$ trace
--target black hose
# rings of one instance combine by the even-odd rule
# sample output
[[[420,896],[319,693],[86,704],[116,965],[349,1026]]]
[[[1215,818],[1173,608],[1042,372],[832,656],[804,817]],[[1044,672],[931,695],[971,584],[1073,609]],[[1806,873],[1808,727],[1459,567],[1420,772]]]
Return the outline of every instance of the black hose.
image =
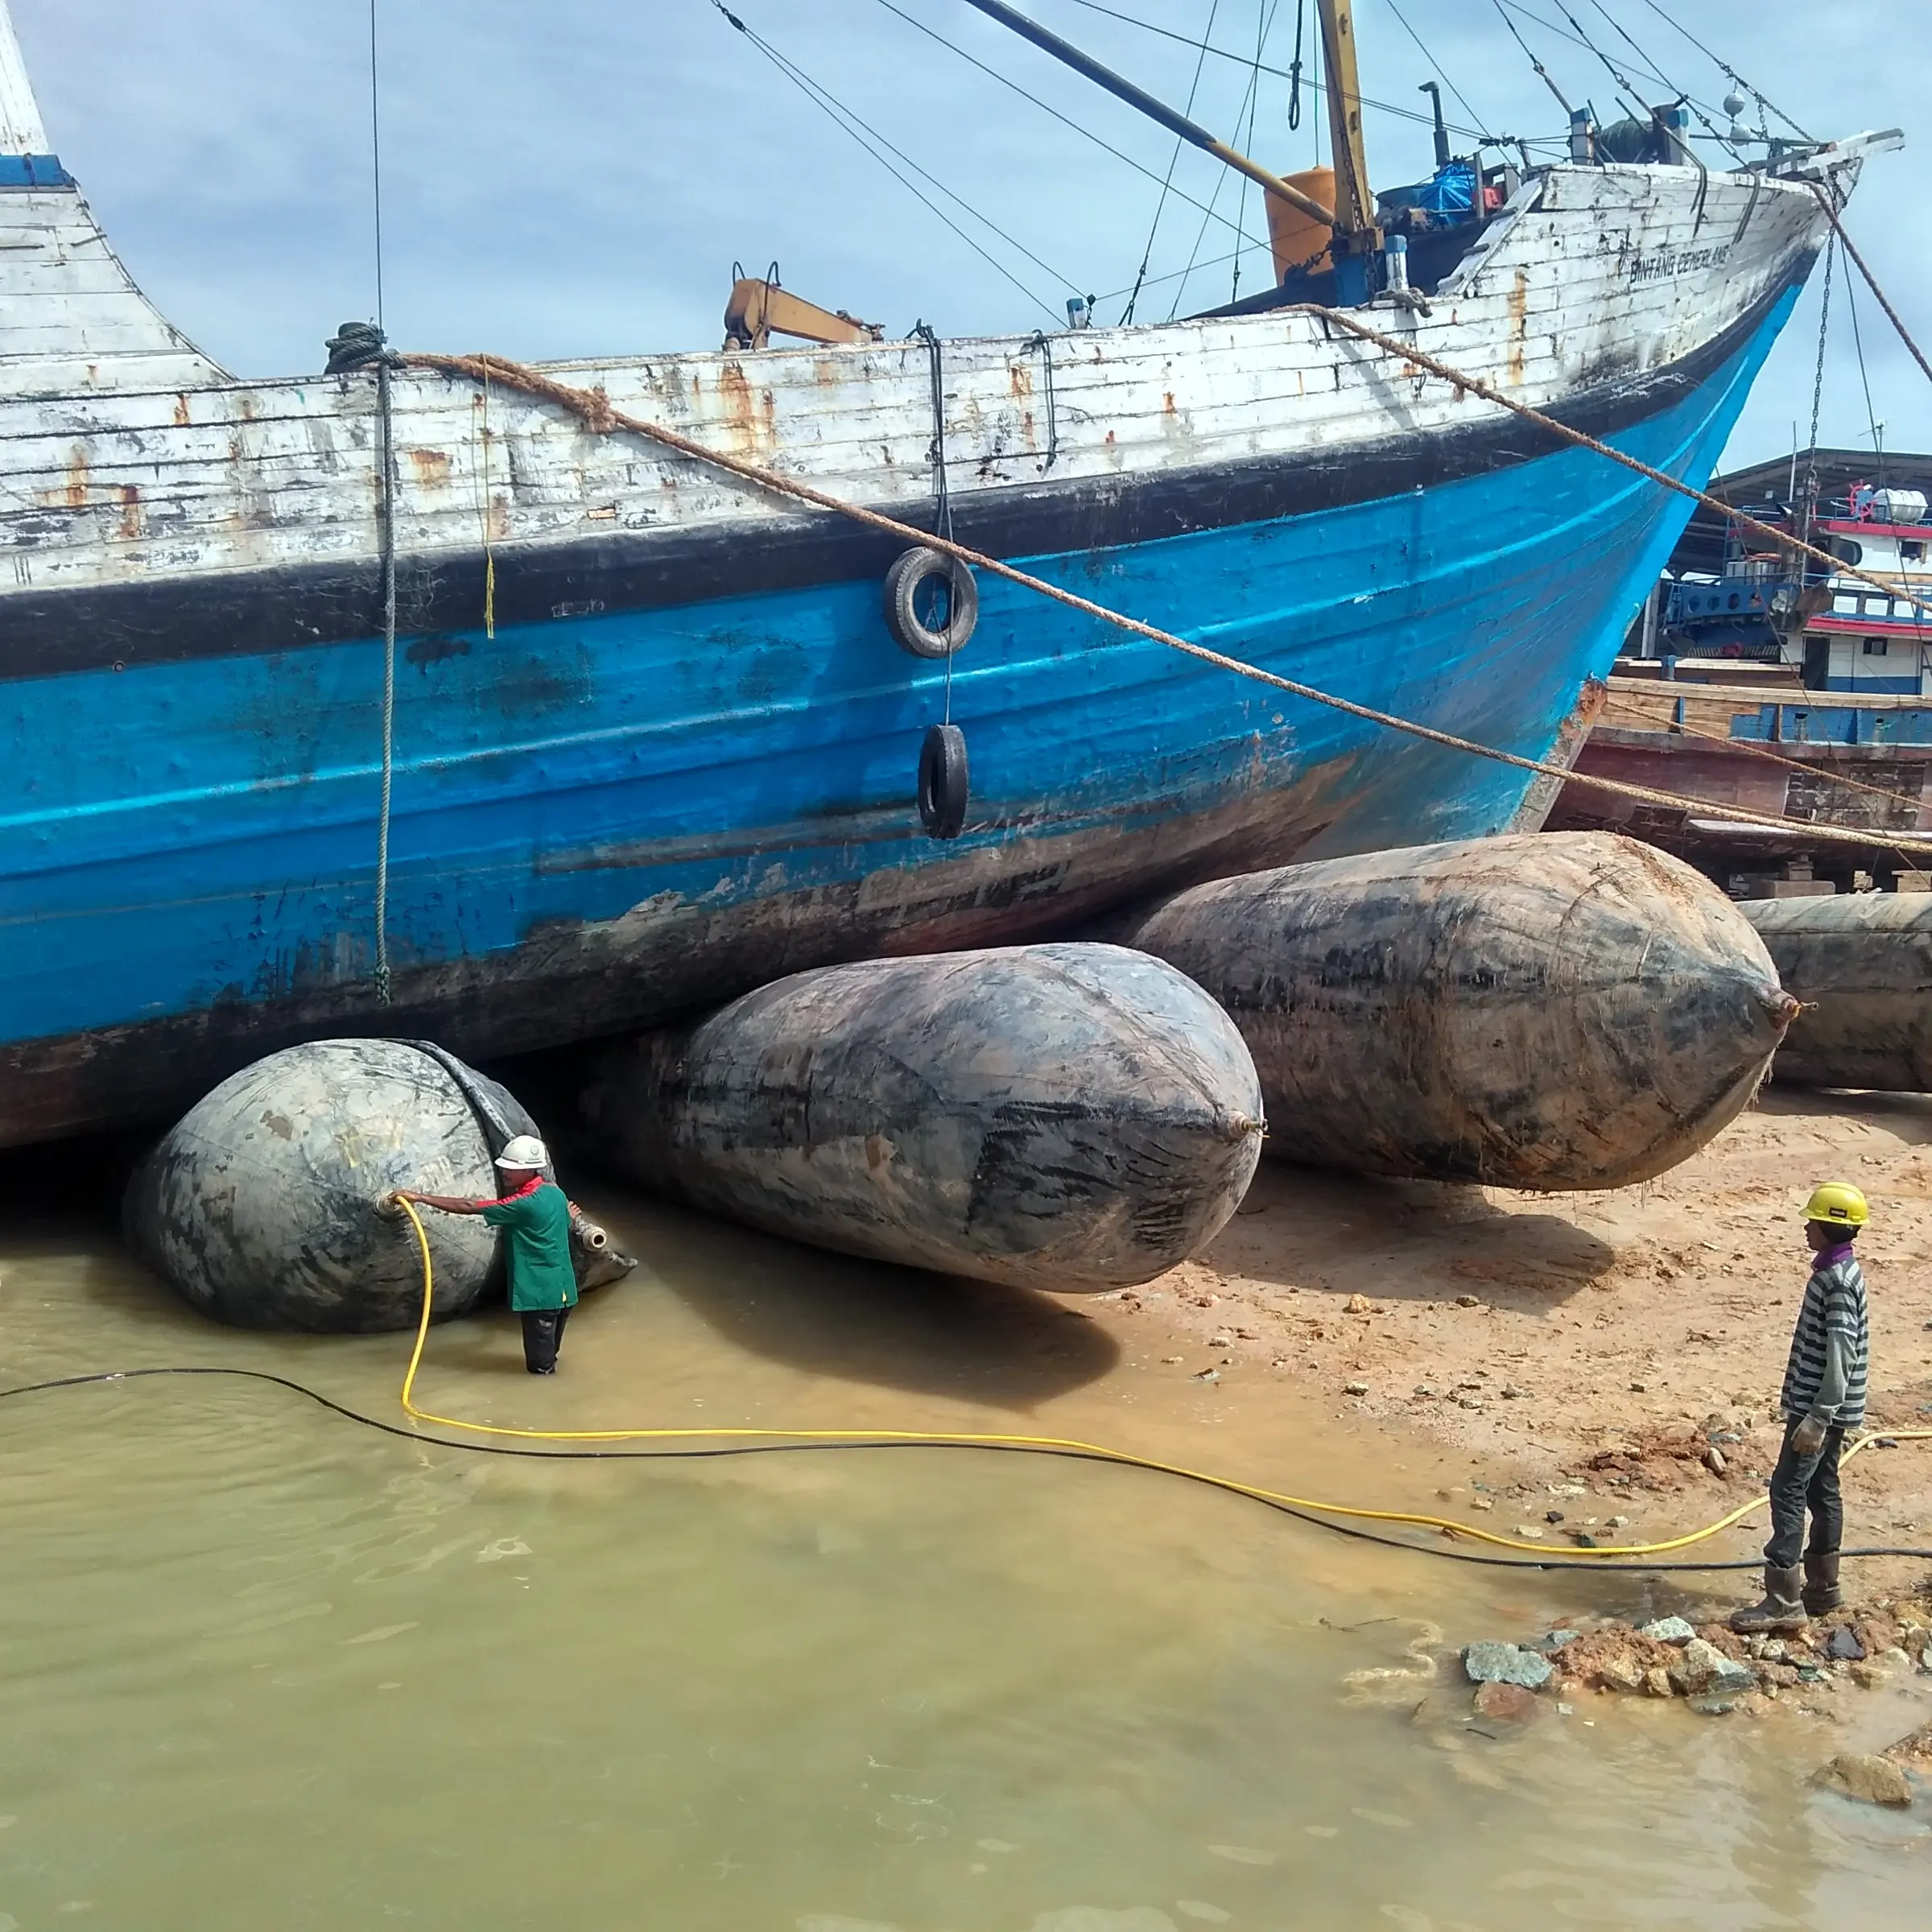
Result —
[[[412,1442],[468,1452],[535,1459],[610,1460],[698,1459],[774,1454],[889,1450],[943,1449],[1052,1456],[1118,1466],[1125,1459],[1101,1453],[1036,1445],[944,1441],[906,1441],[741,1443],[706,1448],[630,1450],[601,1448],[542,1450],[443,1438],[361,1413],[294,1379],[253,1368],[215,1365],[173,1365],[94,1373],[56,1378],[0,1389],[0,1400],[53,1390],[161,1377],[222,1377],[261,1381],[299,1394],[344,1419]],[[1389,1549],[1484,1566],[1545,1571],[1587,1570],[1594,1573],[1647,1575],[1756,1570],[1762,1558],[1659,1563],[1599,1563],[1579,1555],[1543,1558],[1491,1555],[1383,1534],[1264,1497],[1247,1499],[1316,1527]],[[1845,1550],[1842,1558],[1897,1557],[1932,1560],[1932,1549],[1884,1546]],[[1226,1493],[1222,1485],[1208,1478],[1179,1470],[1166,1472]]]

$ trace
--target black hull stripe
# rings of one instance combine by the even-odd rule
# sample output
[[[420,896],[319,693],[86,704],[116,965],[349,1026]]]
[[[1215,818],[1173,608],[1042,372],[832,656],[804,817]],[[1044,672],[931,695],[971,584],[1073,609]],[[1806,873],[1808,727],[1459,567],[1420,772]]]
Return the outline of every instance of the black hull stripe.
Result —
[[[1503,470],[1566,448],[1555,433],[1512,415],[1463,428],[1291,458],[1255,459],[1153,474],[1042,483],[955,495],[955,535],[967,545],[1002,559],[1103,550],[1373,502]],[[133,584],[12,592],[0,598],[5,642],[0,679],[285,651],[369,638],[380,629],[380,577],[374,559],[188,575]],[[704,603],[718,598],[881,578],[900,547],[894,539],[835,513],[818,511],[746,526],[736,520],[696,529],[616,532],[496,548],[496,621],[509,625]],[[1662,370],[1596,386],[1549,412],[1569,427],[1604,438],[1675,406],[1743,348],[1790,284],[1787,282],[1690,355]],[[484,605],[484,564],[481,549],[399,559],[398,622],[409,635],[476,628]],[[935,505],[929,498],[894,506],[900,521],[930,526]],[[1810,256],[1796,262],[1790,282],[1802,282]]]

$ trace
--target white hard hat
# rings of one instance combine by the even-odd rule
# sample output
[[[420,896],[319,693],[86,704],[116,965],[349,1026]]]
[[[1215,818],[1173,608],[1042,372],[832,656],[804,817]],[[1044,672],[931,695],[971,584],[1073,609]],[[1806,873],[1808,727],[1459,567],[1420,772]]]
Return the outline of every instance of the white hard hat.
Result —
[[[510,1170],[539,1170],[548,1165],[549,1158],[544,1142],[533,1135],[518,1135],[510,1139],[493,1163],[497,1168]]]

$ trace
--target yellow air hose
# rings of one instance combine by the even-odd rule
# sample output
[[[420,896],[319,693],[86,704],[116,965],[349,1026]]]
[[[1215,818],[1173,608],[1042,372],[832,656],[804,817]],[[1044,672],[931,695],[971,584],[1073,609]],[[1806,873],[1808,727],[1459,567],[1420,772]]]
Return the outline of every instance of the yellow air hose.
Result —
[[[1757,1496],[1704,1527],[1666,1541],[1558,1550],[1450,1519],[1421,1513],[1373,1509],[1290,1495],[1232,1478],[1079,1439],[1020,1434],[878,1430],[808,1430],[742,1427],[661,1427],[553,1431],[493,1425],[435,1414],[416,1406],[413,1392],[429,1331],[433,1294],[433,1267],[426,1231],[412,1202],[400,1203],[414,1227],[422,1257],[423,1279],[422,1315],[400,1394],[401,1408],[414,1421],[492,1437],[570,1443],[758,1439],[769,1441],[934,1445],[1026,1449],[1071,1454],[1192,1480],[1272,1505],[1349,1520],[1422,1527],[1537,1558],[1552,1567],[1594,1559],[1662,1555],[1692,1546],[1723,1532],[1767,1503]],[[1932,1440],[1932,1430],[1885,1430],[1885,1440]],[[1846,1448],[1840,1467],[1879,1439],[1866,1434]]]

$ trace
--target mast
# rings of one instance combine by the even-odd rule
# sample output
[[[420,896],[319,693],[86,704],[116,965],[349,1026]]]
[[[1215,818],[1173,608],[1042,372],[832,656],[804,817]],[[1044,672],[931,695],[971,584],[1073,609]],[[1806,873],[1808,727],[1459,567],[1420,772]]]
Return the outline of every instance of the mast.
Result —
[[[1346,303],[1366,299],[1368,291],[1364,258],[1378,252],[1382,243],[1373,196],[1370,190],[1362,126],[1360,85],[1352,0],[1317,0],[1323,33],[1323,68],[1336,185],[1335,255],[1339,299]]]
[[[1214,156],[1313,220],[1332,228],[1340,228],[1336,213],[1268,170],[1067,42],[1000,0],[967,0],[967,3],[1065,64],[1186,141]],[[1352,51],[1349,56],[1350,89],[1354,88]],[[1358,151],[1360,144],[1358,109],[1355,138]],[[1338,160],[1338,181],[1345,179]],[[1365,171],[1355,178],[1365,183]]]
[[[6,0],[0,0],[0,156],[43,155],[49,152],[47,138]]]

